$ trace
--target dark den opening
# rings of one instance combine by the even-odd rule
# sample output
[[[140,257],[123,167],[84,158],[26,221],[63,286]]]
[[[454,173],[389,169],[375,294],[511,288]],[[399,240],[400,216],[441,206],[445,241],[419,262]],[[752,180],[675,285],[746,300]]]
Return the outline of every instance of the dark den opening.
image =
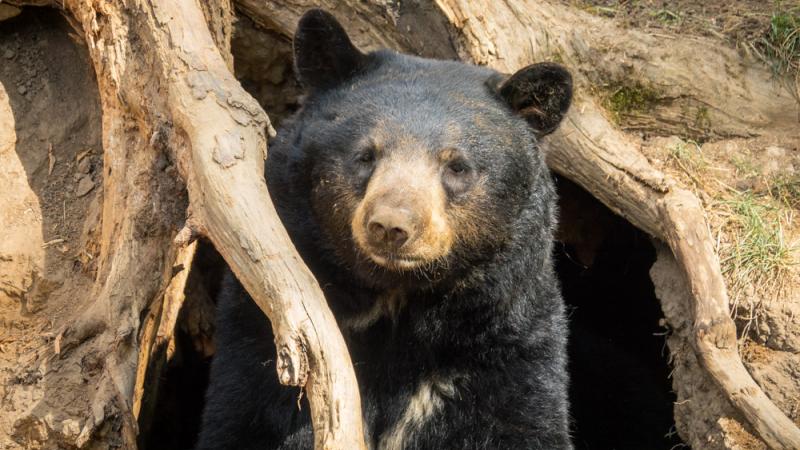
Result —
[[[682,443],[674,431],[673,408],[675,396],[671,388],[670,371],[663,327],[658,324],[663,315],[648,273],[655,259],[655,251],[647,235],[608,209],[572,182],[559,177],[558,184],[561,211],[559,235],[555,247],[556,267],[561,281],[570,321],[569,362],[571,380],[570,395],[574,447],[579,450],[643,450],[669,449]]]

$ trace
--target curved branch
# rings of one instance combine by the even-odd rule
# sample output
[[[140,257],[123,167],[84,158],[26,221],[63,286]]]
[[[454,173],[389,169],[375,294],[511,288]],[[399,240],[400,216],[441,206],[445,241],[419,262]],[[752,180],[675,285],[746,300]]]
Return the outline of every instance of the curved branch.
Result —
[[[732,404],[740,410],[760,436],[772,449],[800,449],[800,432],[795,424],[773,404],[751,377],[742,363],[738,353],[735,326],[729,315],[727,294],[712,240],[700,201],[691,192],[681,189],[674,189],[659,200],[659,207],[664,224],[665,234],[662,238],[669,244],[679,264],[686,274],[692,296],[694,339],[692,343],[699,358],[710,375],[727,395]]]
[[[65,6],[82,24],[98,76],[113,95],[122,99],[126,114],[139,120],[139,125],[153,130],[149,147],[172,152],[188,188],[191,213],[186,227],[176,238],[182,244],[201,232],[211,240],[252,297],[272,322],[278,354],[278,376],[283,384],[303,387],[308,395],[313,422],[316,448],[364,449],[360,396],[347,348],[317,282],[297,254],[272,205],[263,177],[266,142],[265,131],[275,134],[262,108],[245,92],[234,77],[213,36],[224,46],[227,40],[224,30],[213,35],[197,2],[71,0]],[[144,102],[143,92],[158,96],[154,101]],[[146,58],[135,52],[148,51]],[[130,43],[143,42],[138,48]]]

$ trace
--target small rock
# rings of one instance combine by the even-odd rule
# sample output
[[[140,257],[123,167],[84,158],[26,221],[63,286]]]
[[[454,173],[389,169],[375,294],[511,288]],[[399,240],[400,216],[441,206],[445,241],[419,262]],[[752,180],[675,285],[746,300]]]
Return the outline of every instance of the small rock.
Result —
[[[79,161],[77,169],[80,174],[87,174],[90,172],[91,168],[91,159],[89,158],[84,158]]]
[[[17,90],[20,95],[24,95],[27,91],[27,90],[26,86],[22,85],[20,85]]]
[[[75,193],[77,197],[82,197],[89,193],[94,187],[94,183],[90,175],[84,175],[78,183],[77,189]]]
[[[3,55],[5,59],[13,59],[16,55],[15,51],[11,49],[7,49],[4,53]]]
[[[783,158],[786,156],[787,150],[783,148],[776,146],[770,146],[765,149],[766,156],[770,158]]]
[[[772,175],[782,171],[784,168],[786,153],[786,149],[775,146],[770,146],[765,149],[765,163],[763,167],[763,171],[765,175]]]
[[[735,185],[736,189],[740,191],[749,191],[755,189],[756,185],[756,180],[752,177],[737,181]]]

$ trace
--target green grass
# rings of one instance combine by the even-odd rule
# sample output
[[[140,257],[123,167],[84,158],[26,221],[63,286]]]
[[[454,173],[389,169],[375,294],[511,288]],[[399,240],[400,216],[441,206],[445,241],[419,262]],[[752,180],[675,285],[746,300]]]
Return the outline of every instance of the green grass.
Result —
[[[708,108],[705,106],[700,106],[697,110],[695,116],[695,126],[703,130],[711,130],[711,120]]]
[[[681,24],[682,18],[678,13],[671,11],[667,9],[661,9],[651,12],[651,17],[668,26]]]
[[[786,77],[794,81],[800,80],[800,8],[793,8],[788,10],[778,11],[772,14],[769,28],[761,38],[750,44],[758,57],[771,66],[773,73],[776,77]],[[790,89],[800,102],[800,92],[797,92],[797,88]]]
[[[768,34],[762,40],[767,58],[773,63],[773,67],[777,72],[782,74],[790,72],[796,72],[800,67],[800,15],[798,10],[791,10],[789,11],[773,13],[770,23],[770,28]]]
[[[760,193],[768,193],[770,197],[776,200],[788,208],[800,209],[800,173],[779,172],[767,176],[763,175],[754,164],[751,157],[749,155],[745,157],[739,156],[734,156],[730,160],[736,171],[737,178],[743,180],[750,180],[756,178],[760,178],[765,188],[759,189]]]
[[[703,155],[700,145],[696,141],[690,140],[685,141],[681,141],[669,148],[670,156],[685,170],[695,172],[701,171],[707,168],[708,164]]]
[[[793,247],[785,241],[781,215],[786,212],[782,208],[771,206],[769,198],[757,197],[749,192],[740,192],[723,203],[730,209],[732,230],[731,236],[732,240],[731,244],[721,252],[723,270],[735,284],[734,288],[743,286],[749,283],[761,291],[774,293],[781,291],[790,269],[795,263],[792,255]]]
[[[746,156],[735,156],[730,160],[736,170],[737,177],[741,179],[745,179],[755,177],[761,174],[753,163],[751,158],[749,154]]]
[[[703,180],[699,175],[708,167],[708,162],[704,157],[700,146],[696,141],[690,140],[680,140],[676,143],[668,148],[670,157],[679,168],[699,187],[705,186]]]
[[[615,7],[607,6],[589,5],[582,8],[586,11],[592,14],[602,17],[615,18],[618,12],[618,11]]]

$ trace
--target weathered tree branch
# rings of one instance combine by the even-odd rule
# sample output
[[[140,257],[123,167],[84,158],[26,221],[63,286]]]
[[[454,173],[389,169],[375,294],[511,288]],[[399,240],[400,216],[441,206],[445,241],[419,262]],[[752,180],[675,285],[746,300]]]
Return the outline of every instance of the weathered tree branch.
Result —
[[[737,348],[735,325],[730,318],[728,297],[709,229],[705,220],[702,206],[696,196],[684,189],[673,189],[658,201],[665,232],[661,238],[667,242],[686,275],[692,294],[694,340],[693,344],[699,360],[735,407],[740,410],[760,436],[772,449],[800,449],[800,432],[795,424],[776,407],[753,380],[741,362]]]
[[[63,5],[83,28],[103,100],[106,169],[106,206],[125,205],[125,198],[115,199],[115,190],[127,183],[110,183],[109,177],[126,174],[120,167],[135,163],[136,158],[155,158],[163,151],[177,164],[189,194],[190,215],[176,240],[185,243],[198,233],[209,237],[272,324],[278,351],[277,373],[282,383],[302,387],[308,396],[314,427],[316,448],[364,449],[360,397],[347,348],[316,281],[300,259],[273,208],[262,174],[266,148],[265,130],[275,133],[261,107],[242,89],[230,70],[229,42],[230,9],[225,2],[201,7],[194,2],[68,0]],[[57,342],[59,352],[78,347],[91,336],[130,336],[139,327],[138,316],[150,301],[160,298],[167,286],[159,286],[134,297],[135,303],[111,301],[122,293],[140,291],[126,282],[130,274],[150,274],[137,267],[146,257],[136,247],[138,240],[115,239],[114,216],[135,228],[136,215],[105,213],[103,223],[104,246],[101,254],[100,279],[107,280],[98,291],[100,298]],[[119,407],[125,418],[124,434],[130,438],[126,446],[135,447],[135,423],[127,405],[133,399],[136,374],[124,368],[137,366],[137,345],[128,345],[124,360],[107,366]],[[128,317],[123,331],[106,330],[108,318]],[[133,191],[119,193],[147,205],[151,191],[140,197]],[[125,154],[126,138],[136,141],[137,155]],[[84,443],[98,423],[85,425]],[[97,399],[101,404],[113,402],[109,399]],[[169,249],[163,241],[158,248]],[[204,12],[214,19],[208,22]]]
[[[216,49],[201,11],[194,5],[182,3],[173,7],[155,2],[143,26],[150,27],[154,38],[154,52],[161,56],[167,81],[168,105],[175,124],[185,135],[185,146],[178,147],[178,160],[186,181],[194,220],[214,243],[258,305],[270,318],[276,338],[278,353],[278,376],[282,383],[305,387],[311,407],[317,448],[364,448],[359,393],[346,347],[316,282],[296,253],[273,208],[263,180],[263,161],[266,149],[264,128],[272,129],[259,105],[240,87]]]

